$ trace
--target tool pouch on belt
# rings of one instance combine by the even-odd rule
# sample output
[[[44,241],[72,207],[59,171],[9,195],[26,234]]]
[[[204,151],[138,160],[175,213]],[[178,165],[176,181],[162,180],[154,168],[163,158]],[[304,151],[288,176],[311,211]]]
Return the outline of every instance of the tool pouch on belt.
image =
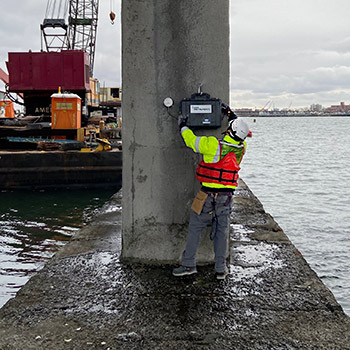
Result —
[[[191,209],[196,213],[199,215],[201,214],[203,207],[208,196],[208,194],[202,191],[199,191],[196,196],[192,204]]]

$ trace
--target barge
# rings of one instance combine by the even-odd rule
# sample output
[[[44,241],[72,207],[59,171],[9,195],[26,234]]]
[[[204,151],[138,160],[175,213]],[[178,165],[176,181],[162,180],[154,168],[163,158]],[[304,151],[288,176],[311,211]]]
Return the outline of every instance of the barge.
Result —
[[[7,190],[30,189],[85,188],[92,187],[117,188],[121,186],[122,178],[122,152],[118,149],[111,149],[113,150],[100,152],[66,151],[0,151],[0,190]]]

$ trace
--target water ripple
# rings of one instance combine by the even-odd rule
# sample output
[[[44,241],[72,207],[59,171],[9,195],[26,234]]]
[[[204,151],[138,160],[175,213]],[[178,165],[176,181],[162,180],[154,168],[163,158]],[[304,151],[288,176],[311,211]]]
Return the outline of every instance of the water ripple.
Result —
[[[25,284],[32,275],[42,268],[45,262],[52,258],[56,251],[70,239],[82,226],[87,224],[94,215],[111,196],[114,191],[63,191],[57,192],[53,191],[29,192],[1,192],[0,206],[0,307],[10,298],[14,296],[21,286]]]
[[[344,117],[329,118],[325,117],[315,118],[305,118],[258,118],[255,124],[251,118],[248,122],[253,132],[253,138],[248,140],[248,148],[242,165],[241,176],[263,204],[265,209],[275,218],[312,267],[331,290],[346,313],[350,314],[350,277],[348,272],[350,268],[350,251],[349,230],[350,214],[348,209],[350,204],[350,188],[348,184],[350,141],[348,134],[350,127],[350,118]]]

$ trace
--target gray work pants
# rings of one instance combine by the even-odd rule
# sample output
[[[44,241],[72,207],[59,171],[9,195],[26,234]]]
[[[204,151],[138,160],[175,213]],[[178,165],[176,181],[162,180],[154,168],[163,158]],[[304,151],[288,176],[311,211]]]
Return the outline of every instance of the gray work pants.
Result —
[[[226,264],[227,245],[229,228],[229,222],[232,205],[232,198],[225,194],[226,195],[220,195],[215,199],[209,195],[206,200],[200,215],[199,215],[192,210],[190,212],[190,219],[185,251],[183,252],[182,259],[182,265],[188,267],[195,267],[196,263],[195,259],[203,229],[212,222],[214,208],[213,203],[215,203],[215,211],[217,218],[216,232],[214,231],[215,236],[213,240],[215,257],[215,268],[216,272],[225,272]]]

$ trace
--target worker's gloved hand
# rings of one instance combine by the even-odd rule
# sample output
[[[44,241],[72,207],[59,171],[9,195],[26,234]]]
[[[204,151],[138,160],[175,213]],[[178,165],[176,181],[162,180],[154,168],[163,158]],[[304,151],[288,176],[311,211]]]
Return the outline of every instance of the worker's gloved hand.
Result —
[[[227,117],[229,122],[233,120],[237,119],[237,116],[231,109],[227,104],[222,103],[221,108],[222,106],[222,113],[223,117]]]
[[[229,114],[228,112],[228,120],[229,122],[238,118],[238,117],[232,110]]]
[[[181,130],[182,127],[187,126],[187,118],[182,116],[180,116],[178,120],[179,129]]]

